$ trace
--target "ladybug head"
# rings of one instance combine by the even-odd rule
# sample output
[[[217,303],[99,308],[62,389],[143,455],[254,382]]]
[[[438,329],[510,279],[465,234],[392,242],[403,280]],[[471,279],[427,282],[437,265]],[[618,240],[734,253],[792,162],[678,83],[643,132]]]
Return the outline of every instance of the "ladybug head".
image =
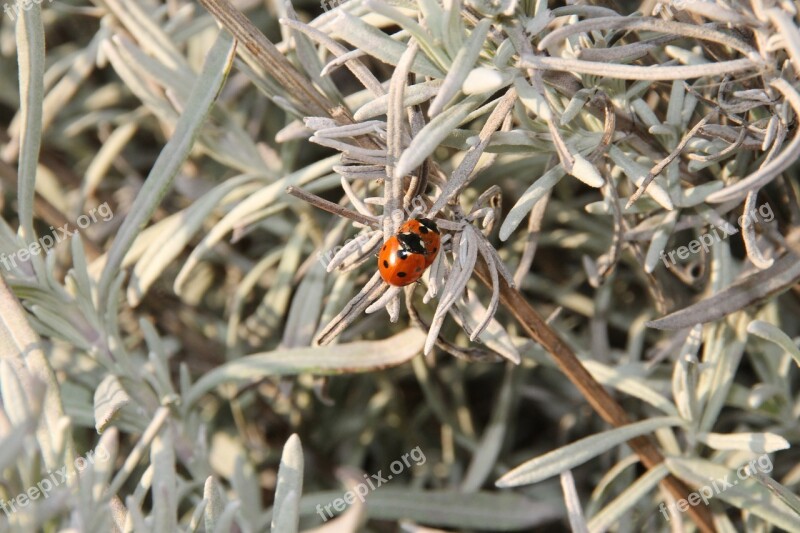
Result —
[[[439,231],[437,225],[431,219],[419,217],[416,217],[416,219],[420,224],[421,228],[424,228],[429,231],[439,234]]]

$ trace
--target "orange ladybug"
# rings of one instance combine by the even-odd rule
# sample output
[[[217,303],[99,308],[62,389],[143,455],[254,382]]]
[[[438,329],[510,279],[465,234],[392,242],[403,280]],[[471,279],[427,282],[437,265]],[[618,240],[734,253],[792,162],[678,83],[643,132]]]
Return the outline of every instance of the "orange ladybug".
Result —
[[[432,264],[439,250],[440,244],[440,233],[435,223],[431,220],[426,218],[416,217],[405,222],[399,229],[399,233],[411,233],[420,237],[424,244],[425,250],[426,268]]]
[[[404,223],[397,234],[388,239],[378,255],[378,267],[382,278],[389,284],[395,286],[406,286],[418,280],[422,275],[425,269],[433,262],[440,248],[440,235],[435,223],[428,219],[422,218],[415,218]]]

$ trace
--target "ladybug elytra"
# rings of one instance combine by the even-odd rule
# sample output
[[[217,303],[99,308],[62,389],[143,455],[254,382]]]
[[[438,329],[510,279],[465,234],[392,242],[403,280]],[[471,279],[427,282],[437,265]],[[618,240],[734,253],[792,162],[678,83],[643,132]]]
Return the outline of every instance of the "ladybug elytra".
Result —
[[[405,286],[417,281],[422,275],[425,269],[432,264],[440,248],[440,234],[435,222],[425,218],[414,218],[405,222],[400,228],[397,234],[393,236],[385,242],[378,256],[378,268],[383,279],[389,284],[395,286]]]

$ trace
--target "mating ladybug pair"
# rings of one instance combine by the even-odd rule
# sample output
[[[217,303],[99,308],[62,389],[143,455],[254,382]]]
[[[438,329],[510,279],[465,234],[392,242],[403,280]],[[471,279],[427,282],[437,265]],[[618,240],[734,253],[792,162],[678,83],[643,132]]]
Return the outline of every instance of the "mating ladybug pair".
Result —
[[[379,271],[384,281],[393,286],[406,286],[420,279],[425,269],[432,264],[440,248],[440,233],[435,223],[429,219],[416,217],[405,222],[400,228],[397,234],[389,238],[384,244],[378,256],[378,265]]]

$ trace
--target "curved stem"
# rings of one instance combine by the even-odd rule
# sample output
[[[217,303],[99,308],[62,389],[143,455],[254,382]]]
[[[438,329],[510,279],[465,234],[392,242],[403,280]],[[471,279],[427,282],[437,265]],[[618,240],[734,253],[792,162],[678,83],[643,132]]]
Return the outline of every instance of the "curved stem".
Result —
[[[501,276],[500,281],[500,301],[518,322],[529,337],[540,344],[553,358],[559,368],[581,393],[596,412],[607,422],[615,427],[625,426],[631,422],[623,408],[594,378],[586,369],[569,346],[537,313],[519,291],[509,286]],[[664,462],[664,458],[651,437],[641,436],[630,440],[628,444],[649,470]],[[708,508],[704,506],[690,506],[688,510],[698,528],[705,533],[715,532],[715,528]],[[660,484],[677,499],[686,499],[691,491],[682,481],[669,474]],[[492,281],[488,268],[484,261],[479,259],[476,263],[474,271],[480,280],[490,289]]]
[[[565,26],[550,33],[539,42],[538,49],[543,50],[573,34],[595,31],[604,31],[612,29],[624,29],[630,31],[644,30],[693,38],[700,40],[715,42],[733,48],[754,61],[761,60],[757,51],[742,41],[722,32],[712,29],[708,27],[650,18],[642,18],[620,17],[604,17],[587,20]]]

